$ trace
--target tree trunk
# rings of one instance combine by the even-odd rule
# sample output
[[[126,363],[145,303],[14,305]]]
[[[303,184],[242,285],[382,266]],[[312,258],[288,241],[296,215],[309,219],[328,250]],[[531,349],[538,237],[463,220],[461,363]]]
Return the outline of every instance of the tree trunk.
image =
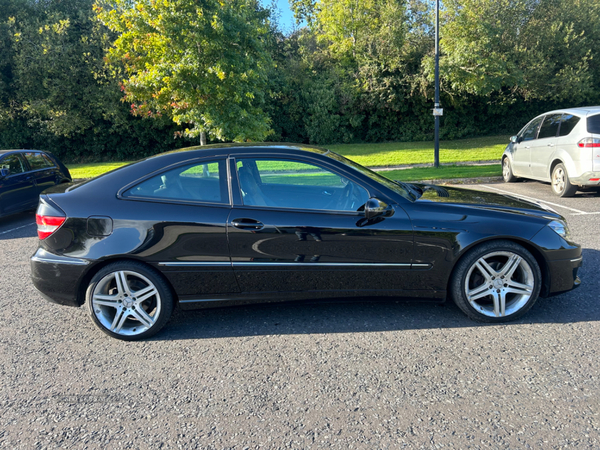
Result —
[[[206,146],[206,136],[205,132],[202,131],[200,134],[200,145],[204,146],[205,144]]]

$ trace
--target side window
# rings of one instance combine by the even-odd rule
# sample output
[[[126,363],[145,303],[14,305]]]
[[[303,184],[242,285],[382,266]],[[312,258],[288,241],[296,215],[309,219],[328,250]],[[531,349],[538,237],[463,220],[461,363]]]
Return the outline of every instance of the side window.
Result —
[[[345,211],[355,211],[361,208],[369,198],[368,192],[364,188],[350,180],[336,173],[322,167],[308,163],[290,160],[278,159],[238,159],[236,164],[244,205],[253,206],[267,206],[281,208]]]
[[[229,200],[226,171],[225,160],[205,161],[179,167],[162,173],[144,181],[123,193],[122,197],[129,198],[164,199],[218,203],[228,204]]]
[[[544,120],[542,124],[538,135],[538,139],[546,138],[551,137],[556,137],[561,120],[562,114],[553,114],[551,115],[547,115]]]
[[[0,159],[0,168],[9,170],[9,174],[11,175],[25,172],[25,168],[21,159],[18,155],[12,154],[14,155],[10,155],[3,157],[5,158]]]
[[[526,141],[536,139],[539,126],[544,118],[542,117],[535,119],[531,122],[519,133],[520,141]]]
[[[587,131],[590,133],[596,134],[600,134],[600,115],[593,115],[595,116],[591,116],[587,117]]]
[[[50,160],[40,153],[34,152],[23,153],[32,170],[37,170],[55,166],[50,161]]]
[[[580,118],[571,114],[563,114],[559,131],[559,136],[567,136],[574,129],[578,122],[579,122]]]

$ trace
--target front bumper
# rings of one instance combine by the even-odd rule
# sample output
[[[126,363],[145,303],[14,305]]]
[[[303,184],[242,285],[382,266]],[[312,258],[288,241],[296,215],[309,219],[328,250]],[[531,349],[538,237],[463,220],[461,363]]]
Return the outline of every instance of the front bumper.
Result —
[[[89,267],[89,262],[81,259],[61,256],[52,254],[40,248],[36,252],[31,258],[31,278],[34,285],[44,298],[51,302],[63,305],[72,306],[81,306],[83,298],[77,294],[80,285],[80,281]]]
[[[581,281],[578,275],[578,271],[582,264],[582,255],[577,258],[561,260],[549,261],[548,265],[550,277],[549,295],[556,295],[568,291],[577,287],[580,285]]]

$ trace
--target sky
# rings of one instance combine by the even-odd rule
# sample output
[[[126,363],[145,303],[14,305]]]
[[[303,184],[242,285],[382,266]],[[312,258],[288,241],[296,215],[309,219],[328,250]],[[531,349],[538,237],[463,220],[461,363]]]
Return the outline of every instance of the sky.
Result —
[[[279,18],[278,16],[278,21],[280,29],[285,33],[289,33],[293,29],[294,25],[294,19],[293,14],[290,9],[289,0],[275,0],[277,7]],[[260,0],[264,7],[271,7],[271,0]]]

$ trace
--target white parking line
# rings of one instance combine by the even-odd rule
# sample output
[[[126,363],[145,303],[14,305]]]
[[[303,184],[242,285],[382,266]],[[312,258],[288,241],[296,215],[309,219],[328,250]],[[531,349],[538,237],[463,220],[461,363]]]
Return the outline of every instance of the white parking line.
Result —
[[[507,194],[527,200],[534,201],[542,203],[560,208],[566,209],[575,212],[571,215],[595,215],[600,214],[600,212],[589,212],[583,211],[573,208],[539,199],[519,194],[513,193],[513,192],[501,189],[487,185],[480,185],[483,187],[502,193]]]
[[[30,226],[37,225],[34,223],[32,224],[28,224],[18,227],[1,232],[0,231],[0,235],[6,234],[11,232],[14,231]]]

